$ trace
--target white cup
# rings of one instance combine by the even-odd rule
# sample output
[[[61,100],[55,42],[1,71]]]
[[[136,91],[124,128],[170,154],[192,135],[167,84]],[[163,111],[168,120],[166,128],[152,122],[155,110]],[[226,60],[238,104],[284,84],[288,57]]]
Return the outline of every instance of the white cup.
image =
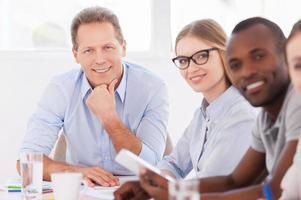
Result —
[[[169,181],[168,184],[169,200],[198,200],[200,199],[199,186],[199,181],[196,179],[192,180],[185,180],[174,182]]]
[[[52,173],[51,176],[52,186],[54,193],[55,200],[78,200],[79,198],[80,189],[82,177],[82,173]]]

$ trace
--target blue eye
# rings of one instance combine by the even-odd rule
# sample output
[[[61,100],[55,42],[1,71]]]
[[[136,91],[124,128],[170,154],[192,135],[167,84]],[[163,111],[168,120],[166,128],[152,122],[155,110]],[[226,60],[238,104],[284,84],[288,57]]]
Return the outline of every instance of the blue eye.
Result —
[[[104,49],[108,51],[109,50],[113,50],[115,48],[111,46],[105,46]]]
[[[93,50],[91,49],[87,49],[82,52],[85,54],[92,53]]]

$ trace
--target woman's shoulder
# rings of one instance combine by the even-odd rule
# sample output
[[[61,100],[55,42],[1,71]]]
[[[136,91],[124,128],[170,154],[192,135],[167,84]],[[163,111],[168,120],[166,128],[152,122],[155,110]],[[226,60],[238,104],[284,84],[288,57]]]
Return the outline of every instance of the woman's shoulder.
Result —
[[[260,108],[253,107],[240,93],[237,89],[232,86],[232,90],[233,92],[231,96],[231,100],[230,100],[228,105],[227,116],[232,117],[241,117],[245,116],[247,117],[254,118],[255,119],[260,110]]]

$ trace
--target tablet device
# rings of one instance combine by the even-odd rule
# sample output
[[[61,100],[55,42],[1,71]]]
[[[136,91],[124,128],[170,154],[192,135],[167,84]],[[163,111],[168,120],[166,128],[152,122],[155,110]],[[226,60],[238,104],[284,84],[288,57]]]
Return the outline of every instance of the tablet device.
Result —
[[[141,168],[145,168],[152,171],[157,174],[165,178],[169,181],[175,182],[176,180],[172,177],[168,175],[162,174],[162,172],[157,168],[153,166],[147,162],[128,150],[124,149],[123,149],[119,151],[115,158],[116,162],[117,162],[123,166],[137,175],[139,175],[139,172]]]

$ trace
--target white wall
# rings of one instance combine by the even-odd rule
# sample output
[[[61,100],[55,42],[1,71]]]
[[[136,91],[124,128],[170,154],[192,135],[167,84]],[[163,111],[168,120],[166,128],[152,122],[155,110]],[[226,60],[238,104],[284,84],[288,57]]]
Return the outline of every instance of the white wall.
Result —
[[[16,175],[15,167],[15,163],[20,145],[26,129],[27,120],[34,109],[39,98],[50,78],[56,74],[64,72],[74,67],[78,67],[74,62],[70,52],[60,51],[25,51],[4,52],[0,52],[0,67],[1,71],[0,88],[1,93],[0,106],[0,157],[1,161],[0,180],[0,184],[9,178]],[[170,121],[168,130],[172,137],[174,143],[177,141],[185,127],[191,119],[194,109],[200,101],[201,97],[193,93],[180,76],[177,69],[172,64],[169,56],[163,57],[152,55],[132,53],[128,55],[127,60],[136,62],[145,66],[159,75],[167,82],[170,96]]]
[[[15,170],[15,162],[18,150],[25,131],[28,118],[32,112],[38,99],[50,77],[57,73],[65,70],[69,67],[72,60],[63,58],[69,56],[64,53],[60,55],[56,53],[20,52],[0,52],[0,67],[1,71],[0,88],[1,93],[0,106],[0,135],[0,156],[2,164],[0,174],[0,182],[1,182],[10,175],[14,174]]]

